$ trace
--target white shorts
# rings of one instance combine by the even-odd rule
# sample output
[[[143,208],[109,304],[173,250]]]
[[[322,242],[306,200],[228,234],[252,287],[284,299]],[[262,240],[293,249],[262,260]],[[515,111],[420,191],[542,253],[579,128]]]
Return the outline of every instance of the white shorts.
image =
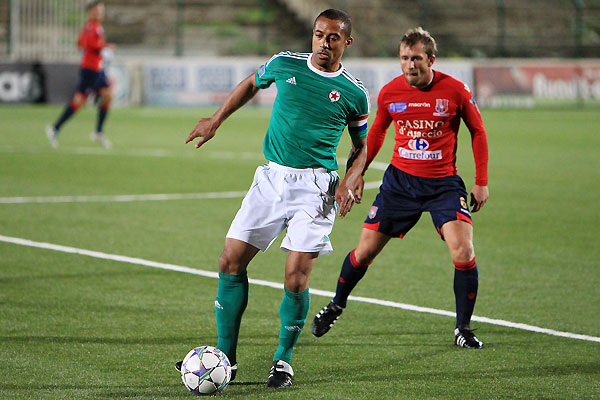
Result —
[[[257,168],[252,185],[231,225],[226,237],[241,240],[265,252],[281,232],[287,228],[281,247],[284,251],[309,252],[318,252],[320,256],[333,250],[329,238],[336,215],[334,196],[339,180],[338,173],[321,168],[296,169],[270,162]]]

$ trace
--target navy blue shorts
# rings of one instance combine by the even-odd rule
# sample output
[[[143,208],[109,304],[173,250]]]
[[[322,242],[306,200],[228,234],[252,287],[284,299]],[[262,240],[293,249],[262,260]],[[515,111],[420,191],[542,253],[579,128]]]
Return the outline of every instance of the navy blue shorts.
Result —
[[[380,232],[389,236],[403,238],[419,220],[423,212],[429,212],[437,231],[441,236],[441,228],[447,221],[462,220],[472,224],[471,215],[467,205],[467,194],[464,183],[458,175],[439,178],[426,178],[414,176],[406,173],[389,164],[384,176],[383,181],[378,194],[363,225],[364,228]]]
[[[99,71],[89,70],[91,69],[80,68],[80,79],[79,83],[77,87],[77,91],[87,96],[91,92],[97,92],[101,88],[105,87],[109,87],[108,80],[103,70]]]

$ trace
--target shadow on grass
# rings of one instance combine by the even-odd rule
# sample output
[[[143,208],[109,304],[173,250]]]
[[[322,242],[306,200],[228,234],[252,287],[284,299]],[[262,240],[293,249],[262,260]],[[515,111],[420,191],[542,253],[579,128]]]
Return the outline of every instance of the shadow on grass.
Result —
[[[185,343],[194,343],[199,339],[195,336],[185,337],[178,336],[174,337],[159,337],[155,338],[147,337],[125,337],[121,338],[115,337],[87,337],[65,336],[51,336],[29,335],[23,336],[0,336],[0,342],[5,343],[18,343],[22,344],[31,343],[37,343],[70,344],[74,343],[79,344],[118,344],[129,345],[133,344],[154,345],[177,345]]]
[[[475,377],[471,371],[458,370],[436,371],[418,373],[412,372],[401,367],[392,369],[385,373],[369,374],[361,373],[355,377],[352,370],[337,368],[329,370],[329,376],[344,376],[345,380],[355,383],[364,382],[369,385],[373,385],[379,382],[385,383],[396,380],[400,382],[427,382],[448,380],[460,382],[469,382],[475,378],[480,381],[484,380],[511,379],[517,376],[523,378],[539,378],[566,377],[574,375],[585,375],[596,376],[600,370],[600,362],[586,362],[582,363],[573,363],[561,365],[552,365],[518,366],[482,371],[478,371]],[[330,384],[344,385],[337,379],[323,377],[321,378],[303,381],[303,384],[317,385]]]
[[[114,272],[116,271],[93,272],[61,273],[52,274],[38,273],[35,274],[29,273],[23,276],[4,277],[0,278],[0,284],[11,284],[23,282],[30,283],[37,280],[46,282],[53,280],[80,279],[89,279],[97,277],[109,277],[111,278],[119,276],[127,276],[138,277],[139,275],[138,271],[132,271],[122,271]],[[156,270],[146,270],[145,275],[153,274],[154,275],[159,275],[164,271]]]
[[[561,365],[541,365],[519,366],[495,369],[486,371],[477,371],[477,379],[496,379],[500,377],[511,378],[517,376],[522,377],[539,378],[565,376],[569,376],[578,374],[597,375],[600,370],[600,362],[587,362],[577,364],[573,363]],[[400,379],[421,380],[440,379],[467,380],[473,379],[472,371],[446,371],[437,373],[398,374]]]
[[[262,386],[266,385],[266,382],[240,382],[236,381],[230,383],[229,386]]]
[[[89,392],[98,396],[98,398],[103,397],[123,398],[124,397],[144,397],[150,395],[153,397],[158,396],[168,396],[172,391],[172,395],[180,395],[179,390],[182,386],[181,383],[176,383],[158,386],[154,385],[105,385],[89,383],[73,384],[66,383],[62,384],[43,383],[11,384],[4,384],[0,383],[0,389],[17,391],[22,390],[30,391],[34,390],[49,391],[68,391],[73,390]]]
[[[111,397],[116,398],[139,397],[153,398],[165,396],[169,397],[170,392],[172,397],[187,394],[181,382],[176,381],[170,384],[152,385],[112,385],[90,384],[75,384],[65,383],[61,384],[43,383],[34,383],[12,384],[0,383],[0,390],[12,390],[14,391],[25,390],[29,391],[34,390],[59,391],[80,390],[94,392],[101,391],[101,393],[97,393],[98,397]],[[266,381],[234,381],[229,384],[229,387],[266,388]]]

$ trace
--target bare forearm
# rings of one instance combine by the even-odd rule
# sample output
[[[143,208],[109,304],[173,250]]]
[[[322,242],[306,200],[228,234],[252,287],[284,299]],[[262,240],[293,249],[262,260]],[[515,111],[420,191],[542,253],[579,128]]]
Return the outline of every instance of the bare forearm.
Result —
[[[209,118],[202,118],[196,125],[189,135],[185,142],[186,144],[191,142],[197,138],[201,138],[195,145],[196,148],[200,148],[205,143],[214,137],[221,123],[235,111],[245,104],[256,94],[259,89],[255,84],[254,75],[250,75],[239,84],[236,87],[230,94],[222,106]]]
[[[221,107],[214,113],[213,118],[219,125],[234,112],[245,104],[256,95],[259,89],[255,84],[254,73],[238,84],[230,94]]]
[[[353,187],[357,179],[362,173],[366,163],[367,157],[367,150],[366,141],[356,141],[353,145],[347,164],[347,170],[344,179]]]
[[[350,211],[354,203],[361,203],[363,187],[364,183],[362,179],[362,173],[366,160],[366,139],[360,140],[353,140],[353,147],[348,160],[347,169],[345,176],[338,188],[335,195],[335,200],[339,206],[338,215],[342,218]]]

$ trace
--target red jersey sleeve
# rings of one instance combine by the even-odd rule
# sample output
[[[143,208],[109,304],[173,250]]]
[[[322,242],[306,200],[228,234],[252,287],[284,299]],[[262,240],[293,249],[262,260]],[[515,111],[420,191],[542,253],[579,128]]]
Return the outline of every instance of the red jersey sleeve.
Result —
[[[392,117],[388,111],[385,99],[385,86],[380,92],[378,96],[378,105],[375,119],[367,135],[367,158],[363,172],[364,174],[370,164],[374,159],[380,150],[384,142],[388,127],[392,121]]]
[[[465,94],[464,101],[462,106],[463,110],[462,116],[465,123],[470,132],[472,140],[472,146],[475,163],[476,175],[475,184],[482,186],[488,186],[488,147],[487,136],[480,113],[472,94],[465,84]]]

